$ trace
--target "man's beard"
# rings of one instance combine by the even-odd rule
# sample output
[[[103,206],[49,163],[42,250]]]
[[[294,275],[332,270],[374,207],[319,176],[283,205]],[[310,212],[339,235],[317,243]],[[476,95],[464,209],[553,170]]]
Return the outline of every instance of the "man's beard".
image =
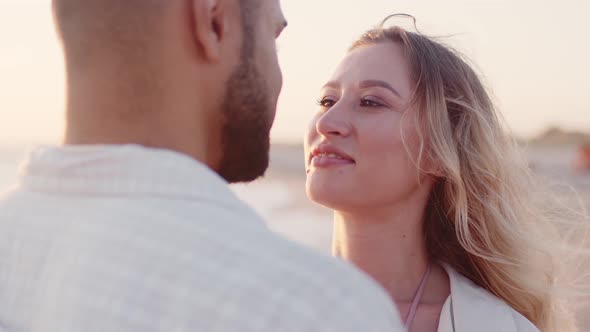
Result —
[[[218,167],[218,174],[230,183],[253,181],[264,174],[269,164],[269,158],[270,140],[269,136],[273,120],[272,114],[273,110],[266,89],[266,82],[257,70],[253,61],[252,57],[244,56],[242,62],[229,79],[226,85],[226,91],[222,109],[225,121],[222,131],[222,158]]]

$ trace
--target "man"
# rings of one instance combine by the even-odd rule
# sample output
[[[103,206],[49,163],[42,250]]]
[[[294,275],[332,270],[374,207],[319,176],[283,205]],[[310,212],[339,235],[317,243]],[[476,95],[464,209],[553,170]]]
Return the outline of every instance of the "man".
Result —
[[[68,87],[66,132],[63,146],[37,149],[24,167],[17,187],[0,198],[0,331],[298,331],[401,331],[396,312],[385,294],[360,273],[345,264],[321,257],[271,234],[257,216],[228,190],[227,182],[250,181],[262,175],[268,166],[269,134],[282,82],[274,41],[286,25],[277,0],[53,0],[55,22],[65,50]]]

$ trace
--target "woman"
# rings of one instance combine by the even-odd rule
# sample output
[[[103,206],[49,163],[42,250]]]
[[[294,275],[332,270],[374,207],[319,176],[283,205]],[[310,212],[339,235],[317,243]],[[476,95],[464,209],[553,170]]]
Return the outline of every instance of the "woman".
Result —
[[[529,198],[529,173],[508,136],[504,132],[491,100],[477,75],[455,51],[423,35],[394,27],[369,31],[355,43],[322,91],[318,101],[320,110],[313,120],[306,138],[307,176],[307,192],[310,199],[334,210],[333,254],[358,266],[381,284],[397,305],[409,331],[572,331],[574,326],[555,289],[560,270],[557,259],[561,241],[551,222],[543,213],[534,210]]]

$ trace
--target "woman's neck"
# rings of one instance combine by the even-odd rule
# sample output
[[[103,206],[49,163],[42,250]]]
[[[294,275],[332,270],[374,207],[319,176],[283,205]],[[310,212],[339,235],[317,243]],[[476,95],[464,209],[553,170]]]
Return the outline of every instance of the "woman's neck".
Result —
[[[349,261],[368,274],[378,282],[390,295],[397,303],[411,303],[420,281],[426,270],[429,263],[428,255],[424,242],[422,221],[424,208],[406,209],[392,209],[387,212],[385,217],[366,213],[352,214],[337,212],[335,214],[333,246],[333,254]]]

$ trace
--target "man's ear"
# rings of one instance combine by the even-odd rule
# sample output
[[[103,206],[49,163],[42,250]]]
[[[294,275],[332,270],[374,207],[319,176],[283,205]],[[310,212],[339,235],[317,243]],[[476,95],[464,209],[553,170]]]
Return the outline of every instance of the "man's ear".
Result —
[[[219,62],[221,55],[222,43],[226,37],[229,27],[229,15],[227,5],[228,0],[192,0],[192,9],[193,23],[192,27],[195,40],[199,49],[202,50],[204,56],[207,61],[214,62]]]

